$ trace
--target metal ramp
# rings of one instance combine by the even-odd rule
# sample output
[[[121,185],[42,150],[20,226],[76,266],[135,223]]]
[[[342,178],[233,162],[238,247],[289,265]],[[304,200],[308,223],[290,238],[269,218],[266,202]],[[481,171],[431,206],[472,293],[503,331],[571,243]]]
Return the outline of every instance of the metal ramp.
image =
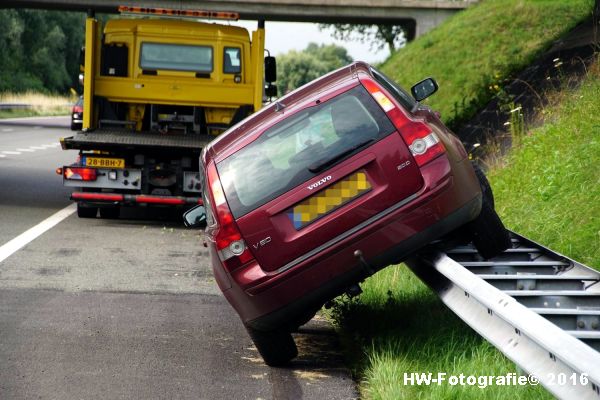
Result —
[[[476,331],[529,374],[534,374],[551,393],[559,398],[570,399],[600,399],[600,273],[512,232],[512,248],[490,260],[484,260],[471,245],[457,247],[443,253],[434,251],[420,254],[406,263],[414,273],[436,292],[447,306]]]

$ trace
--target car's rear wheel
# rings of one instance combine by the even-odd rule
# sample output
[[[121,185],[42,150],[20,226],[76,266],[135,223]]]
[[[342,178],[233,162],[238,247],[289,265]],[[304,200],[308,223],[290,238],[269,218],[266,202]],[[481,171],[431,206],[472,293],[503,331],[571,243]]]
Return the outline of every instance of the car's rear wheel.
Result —
[[[96,218],[96,216],[98,212],[98,208],[96,207],[87,207],[80,204],[77,204],[77,214],[79,218]]]
[[[266,364],[274,367],[286,365],[298,354],[296,345],[290,332],[284,330],[270,331],[260,331],[247,326],[246,328],[255,346]]]
[[[493,194],[491,187],[485,175],[481,169],[474,164],[474,168],[479,181],[482,192],[482,208],[479,216],[468,224],[467,227],[474,245],[483,258],[488,259],[496,256],[511,246],[511,242],[509,234],[495,210]]]
[[[495,209],[495,203],[493,194],[491,186],[484,172],[479,165],[472,161],[472,165],[478,179],[482,192],[483,197],[487,199],[492,208]]]
[[[100,215],[101,218],[106,219],[116,219],[119,217],[120,213],[120,208],[118,207],[103,207],[99,209]]]

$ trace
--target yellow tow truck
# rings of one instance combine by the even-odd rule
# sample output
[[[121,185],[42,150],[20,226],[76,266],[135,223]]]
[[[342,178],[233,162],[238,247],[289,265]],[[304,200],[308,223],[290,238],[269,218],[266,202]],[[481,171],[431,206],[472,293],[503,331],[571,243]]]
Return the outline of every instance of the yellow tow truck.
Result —
[[[62,175],[64,185],[75,188],[70,198],[77,202],[79,218],[95,218],[99,211],[101,218],[117,218],[122,205],[152,205],[183,206],[201,203],[198,157],[203,147],[216,136],[262,107],[267,98],[275,96],[275,57],[265,56],[264,21],[258,21],[258,28],[250,34],[245,28],[221,24],[198,22],[200,18],[223,19],[238,19],[238,14],[227,12],[208,12],[193,10],[148,9],[136,7],[120,7],[121,13],[145,15],[110,20],[103,25],[91,14],[86,21],[85,49],[82,53],[83,65],[83,117],[82,130],[71,137],[61,139],[62,149],[79,149],[79,157],[74,164],[56,169]]]

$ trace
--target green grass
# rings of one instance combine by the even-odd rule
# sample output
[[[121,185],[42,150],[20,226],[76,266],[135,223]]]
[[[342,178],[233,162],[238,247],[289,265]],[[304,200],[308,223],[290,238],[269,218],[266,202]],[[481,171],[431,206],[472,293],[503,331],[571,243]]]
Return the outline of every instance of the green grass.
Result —
[[[14,118],[38,116],[46,116],[69,115],[71,109],[71,105],[77,100],[76,93],[70,96],[54,95],[33,92],[17,93],[4,92],[6,93],[0,93],[0,104],[26,104],[31,107],[24,109],[0,110],[0,119],[9,118]]]
[[[530,386],[516,387],[489,386],[483,389],[471,386],[451,386],[447,384],[427,386],[404,385],[404,373],[433,373],[444,372],[450,375],[504,375],[517,372],[516,366],[468,327],[457,317],[417,278],[404,266],[394,266],[384,269],[362,285],[364,292],[357,301],[338,301],[331,315],[342,330],[342,336],[352,369],[358,378],[361,397],[371,399],[479,399],[484,398],[505,399],[520,398],[537,399],[552,398],[543,388]]]
[[[493,187],[499,213],[508,227],[557,251],[600,270],[600,67],[596,64],[589,73],[588,78],[578,91],[564,91],[559,97],[561,105],[546,109],[544,113],[547,123],[519,139],[519,144],[504,161],[502,165],[492,169],[488,175]]]
[[[453,127],[468,119],[502,89],[503,81],[526,66],[555,40],[591,14],[593,0],[486,0],[453,17],[427,34],[419,38],[391,56],[381,67],[384,72],[407,88],[427,76],[434,76],[440,85],[440,91],[430,99],[429,104],[441,113],[444,121]]]
[[[51,111],[45,110],[27,109],[5,110],[0,110],[0,119],[17,118],[29,117],[40,116],[61,116],[68,115],[70,110],[65,108],[65,110],[59,110]]]

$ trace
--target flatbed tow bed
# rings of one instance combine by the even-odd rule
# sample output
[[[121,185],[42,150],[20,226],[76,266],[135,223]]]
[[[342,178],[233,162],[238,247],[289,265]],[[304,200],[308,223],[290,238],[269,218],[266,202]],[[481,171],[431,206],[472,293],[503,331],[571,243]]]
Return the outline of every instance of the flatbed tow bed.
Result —
[[[187,149],[198,154],[215,137],[210,135],[187,134],[175,133],[135,132],[128,130],[122,130],[112,129],[110,130],[99,130],[91,132],[78,132],[74,136],[61,139],[61,145],[64,150],[74,149],[79,150],[86,150],[92,148],[96,150],[103,151],[130,149],[150,150],[154,149],[162,151]]]

